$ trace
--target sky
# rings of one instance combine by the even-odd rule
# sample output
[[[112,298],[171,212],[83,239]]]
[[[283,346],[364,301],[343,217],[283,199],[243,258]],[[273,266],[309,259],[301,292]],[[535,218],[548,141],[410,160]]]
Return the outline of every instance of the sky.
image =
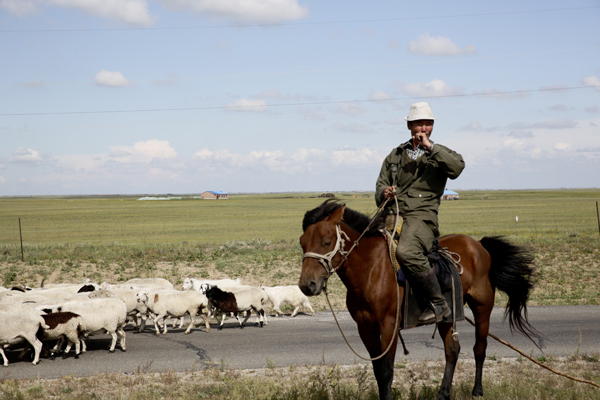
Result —
[[[373,191],[384,157],[411,137],[404,120],[412,103],[428,101],[436,118],[431,139],[463,155],[467,166],[460,177],[446,185],[452,190],[527,189],[600,187],[600,4],[597,0],[480,2],[353,0],[0,0],[0,196],[48,195],[200,193],[209,190],[230,192]]]

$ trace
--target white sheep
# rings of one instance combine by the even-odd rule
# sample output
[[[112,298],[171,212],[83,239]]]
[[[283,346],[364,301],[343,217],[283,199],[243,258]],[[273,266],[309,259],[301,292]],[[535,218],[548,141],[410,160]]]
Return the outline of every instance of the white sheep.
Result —
[[[35,353],[33,363],[34,365],[38,364],[42,345],[41,341],[35,336],[40,328],[46,329],[50,328],[45,323],[41,315],[33,311],[20,310],[22,311],[4,313],[0,314],[0,321],[3,321],[0,325],[0,353],[3,359],[5,368],[8,364],[8,360],[4,352],[4,348],[26,341],[34,348]]]
[[[188,314],[191,319],[190,326],[185,330],[185,334],[189,334],[195,323],[196,314],[203,318],[207,332],[210,332],[210,325],[207,318],[202,313],[202,308],[208,307],[208,300],[204,294],[194,291],[160,290],[143,290],[138,293],[138,301],[143,302],[151,312],[155,314],[154,323],[156,334],[160,335],[160,329],[158,324],[159,320],[163,326],[163,334],[166,334],[168,330],[167,325],[163,319],[167,316],[177,318],[181,318]]]
[[[175,289],[172,283],[166,279],[162,278],[133,278],[123,283],[123,285],[129,285],[141,287],[161,287],[169,289]]]
[[[138,328],[138,332],[142,332],[144,330],[148,312],[147,306],[142,302],[138,301],[137,293],[142,289],[133,287],[127,290],[105,290],[103,289],[94,291],[89,293],[88,297],[92,299],[95,298],[115,298],[123,301],[127,308],[127,314],[128,318],[133,320]],[[139,316],[142,321],[138,323],[137,318]]]
[[[51,311],[67,311],[79,314],[82,318],[81,330],[84,335],[93,335],[101,331],[110,335],[112,339],[109,350],[112,354],[115,350],[117,340],[119,337],[119,343],[122,351],[126,351],[126,336],[123,327],[126,322],[127,312],[127,307],[123,301],[115,298],[98,298],[85,301],[78,300],[66,302],[59,306],[54,306]],[[85,341],[82,341],[82,352],[86,351]]]
[[[266,293],[258,287],[251,287],[233,292],[227,292],[214,285],[206,284],[201,284],[201,290],[218,310],[222,312],[222,319],[219,326],[219,330],[221,330],[227,313],[233,313],[240,324],[240,327],[243,328],[245,323],[248,319],[252,310],[255,311],[259,319],[260,326],[268,324],[263,305],[268,299]],[[245,317],[243,322],[238,319],[238,312],[245,312]]]
[[[297,285],[281,286],[269,287],[260,285],[260,288],[265,291],[268,296],[269,300],[273,305],[273,309],[277,316],[285,314],[281,311],[280,306],[288,304],[295,308],[291,315],[293,318],[298,312],[300,306],[307,308],[312,314],[313,317],[315,313],[307,296],[303,294]]]
[[[199,292],[201,291],[200,286],[204,283],[215,285],[222,289],[233,286],[239,286],[242,284],[240,278],[234,279],[220,279],[216,280],[206,279],[199,279],[188,277],[183,282],[182,290],[194,290]]]

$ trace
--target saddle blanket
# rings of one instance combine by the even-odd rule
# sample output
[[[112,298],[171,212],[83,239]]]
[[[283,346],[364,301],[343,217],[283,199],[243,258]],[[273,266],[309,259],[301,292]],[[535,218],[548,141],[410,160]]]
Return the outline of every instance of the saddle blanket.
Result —
[[[431,266],[435,269],[442,292],[452,313],[444,318],[441,322],[448,323],[464,320],[464,304],[460,274],[456,267],[440,253],[441,248],[438,244],[438,239],[435,239],[431,250],[428,256]],[[406,279],[404,273],[395,256],[394,256],[392,260],[396,271],[398,284],[405,288],[402,306],[402,314],[401,329],[408,329],[428,324],[419,324],[418,319],[428,306],[426,302],[421,295],[414,293],[410,284]],[[391,254],[395,255],[395,249],[396,241],[391,241],[394,245]],[[386,232],[386,238],[389,242],[391,238],[390,232]]]

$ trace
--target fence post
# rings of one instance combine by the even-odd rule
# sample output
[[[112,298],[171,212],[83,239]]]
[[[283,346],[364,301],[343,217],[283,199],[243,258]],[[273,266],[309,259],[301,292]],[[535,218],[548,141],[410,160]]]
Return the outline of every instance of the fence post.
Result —
[[[600,213],[598,203],[598,201],[596,201],[597,215],[598,223],[599,233],[600,235]]]
[[[24,262],[23,242],[22,239],[21,221],[21,220],[19,217],[19,227],[20,239],[21,251],[22,261]]]

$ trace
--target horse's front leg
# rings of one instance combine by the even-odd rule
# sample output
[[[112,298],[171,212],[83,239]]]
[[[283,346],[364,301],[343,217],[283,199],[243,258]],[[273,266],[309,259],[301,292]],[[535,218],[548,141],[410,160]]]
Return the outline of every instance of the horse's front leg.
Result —
[[[390,340],[396,341],[391,347],[388,353],[383,357],[377,360],[372,361],[373,368],[379,391],[380,400],[392,400],[392,385],[394,373],[394,365],[397,342],[397,335],[393,332],[393,328],[385,330],[380,334],[380,329],[376,328],[375,329],[358,325],[359,334],[369,353],[371,358],[379,357],[389,344]]]
[[[440,323],[438,326],[441,337],[444,343],[445,357],[446,364],[442,382],[437,399],[440,400],[449,400],[450,396],[453,378],[460,350],[460,345],[458,341],[458,337],[454,338],[452,334],[452,323]]]

